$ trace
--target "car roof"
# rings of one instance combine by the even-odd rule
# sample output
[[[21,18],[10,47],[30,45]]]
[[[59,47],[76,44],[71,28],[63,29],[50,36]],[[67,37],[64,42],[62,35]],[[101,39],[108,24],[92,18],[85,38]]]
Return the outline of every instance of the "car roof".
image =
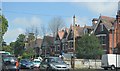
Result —
[[[32,61],[41,61],[39,59],[35,59]]]

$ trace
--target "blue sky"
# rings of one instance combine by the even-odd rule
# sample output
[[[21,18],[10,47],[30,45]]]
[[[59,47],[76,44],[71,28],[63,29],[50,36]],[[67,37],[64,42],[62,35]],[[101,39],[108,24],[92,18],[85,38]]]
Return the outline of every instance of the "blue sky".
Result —
[[[75,13],[76,17],[76,23],[80,25],[81,26],[87,25],[91,25],[91,21],[93,18],[97,18],[101,15],[99,14],[112,17],[115,17],[117,10],[117,2],[3,2],[2,5],[2,11],[3,15],[7,18],[9,26],[7,31],[4,37],[4,40],[8,43],[15,41],[17,36],[22,33],[25,33],[26,28],[28,28],[34,25],[35,26],[37,26],[40,30],[40,26],[44,24],[46,26],[48,26],[49,23],[52,18],[59,16],[63,18],[65,22],[67,28],[68,27],[73,23],[72,22],[72,18]],[[39,32],[40,34],[38,35],[42,36],[41,31]]]

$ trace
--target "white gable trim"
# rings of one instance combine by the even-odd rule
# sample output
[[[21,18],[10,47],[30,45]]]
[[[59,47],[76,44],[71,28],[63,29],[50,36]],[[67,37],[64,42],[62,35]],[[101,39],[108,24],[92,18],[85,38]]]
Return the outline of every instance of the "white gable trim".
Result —
[[[101,16],[100,16],[96,26],[95,25],[95,30],[94,28],[93,32],[94,34],[97,29],[98,25],[99,25],[101,20]]]
[[[95,35],[98,37],[101,36],[108,36],[105,34],[104,34]]]

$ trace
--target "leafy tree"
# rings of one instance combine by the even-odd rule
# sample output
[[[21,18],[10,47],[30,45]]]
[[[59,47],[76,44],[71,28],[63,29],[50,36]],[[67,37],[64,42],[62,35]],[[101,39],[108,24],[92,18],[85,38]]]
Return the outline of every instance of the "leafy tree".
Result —
[[[6,42],[2,42],[2,50],[12,53],[13,53],[12,47],[11,46],[6,44]]]
[[[29,43],[35,39],[35,37],[34,33],[29,33],[28,36],[27,41],[28,39],[28,43]]]
[[[77,46],[76,50],[77,52],[77,57],[80,58],[92,59],[98,57],[96,56],[100,56],[102,53],[102,49],[100,48],[101,46],[99,41],[97,37],[96,39],[96,36],[92,35],[85,34],[87,35],[82,36],[82,38],[78,39],[76,44]]]
[[[14,48],[14,52],[16,56],[21,55],[22,55],[24,51],[25,41],[25,35],[24,34],[20,34],[15,42]]]
[[[12,47],[8,45],[4,46],[2,46],[2,48],[3,50],[8,52],[13,53]]]
[[[29,58],[35,55],[34,48],[26,48],[28,49],[24,51],[22,57],[23,58]]]
[[[0,23],[1,24],[0,27],[2,27],[2,32],[0,32],[0,34],[4,35],[7,30],[8,27],[8,22],[7,19],[3,16],[0,15]],[[1,23],[2,23],[2,24]]]
[[[2,38],[5,33],[6,32],[8,27],[8,23],[7,19],[3,16],[0,15],[0,50],[2,50],[1,43],[2,45],[3,38]]]

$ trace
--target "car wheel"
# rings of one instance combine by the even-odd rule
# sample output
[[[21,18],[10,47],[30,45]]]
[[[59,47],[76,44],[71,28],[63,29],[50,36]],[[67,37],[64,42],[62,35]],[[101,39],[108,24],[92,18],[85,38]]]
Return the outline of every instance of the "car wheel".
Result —
[[[104,70],[108,70],[107,66],[106,68],[105,66]]]
[[[115,70],[115,66],[113,64],[111,67],[111,70]]]

